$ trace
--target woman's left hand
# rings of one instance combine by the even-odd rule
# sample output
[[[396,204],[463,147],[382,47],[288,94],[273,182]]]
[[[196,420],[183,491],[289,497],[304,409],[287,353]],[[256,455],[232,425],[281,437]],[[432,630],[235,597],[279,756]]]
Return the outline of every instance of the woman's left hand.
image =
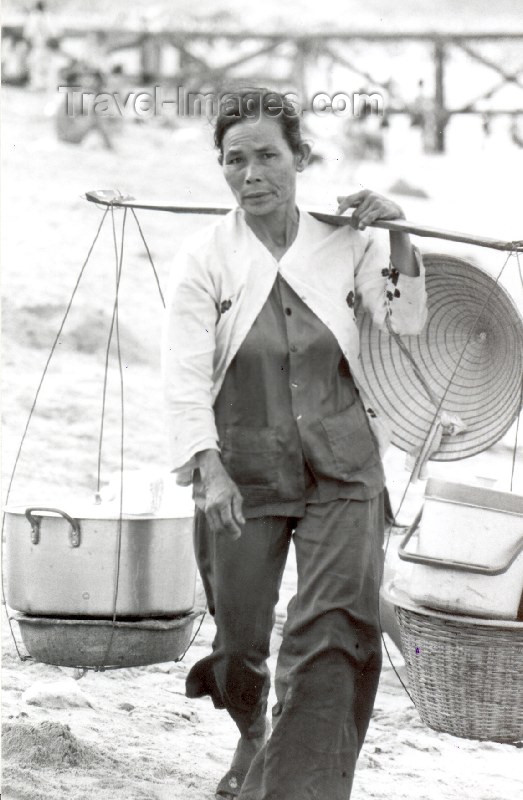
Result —
[[[404,213],[400,206],[391,200],[375,192],[366,189],[347,196],[342,196],[337,198],[338,204],[337,214],[341,214],[349,208],[354,208],[351,220],[353,227],[362,230],[373,222],[379,219],[405,219]]]
[[[350,224],[356,229],[363,230],[368,225],[379,219],[387,220],[400,219],[405,219],[405,214],[399,205],[385,197],[369,190],[363,190],[348,196],[337,198],[339,203],[337,213],[341,214],[349,208],[354,208]],[[408,234],[400,231],[389,231],[390,245],[390,256],[392,265],[401,273],[414,277],[420,274],[419,266],[412,246]]]

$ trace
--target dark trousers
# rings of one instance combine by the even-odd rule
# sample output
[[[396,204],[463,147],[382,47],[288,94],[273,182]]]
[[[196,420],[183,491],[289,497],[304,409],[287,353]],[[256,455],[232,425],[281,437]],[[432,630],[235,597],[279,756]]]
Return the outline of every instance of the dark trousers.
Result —
[[[266,663],[279,587],[292,535],[296,549],[299,590],[290,603],[277,665],[275,688],[278,702],[274,710],[274,728],[271,738],[253,762],[241,792],[241,800],[348,800],[356,762],[371,716],[381,665],[380,629],[378,611],[379,590],[383,561],[383,496],[367,501],[339,499],[325,504],[308,504],[304,518],[269,517],[247,521],[240,539],[234,542],[209,532],[203,513],[197,512],[195,523],[195,549],[209,604],[218,626],[212,654],[196,664],[187,677],[187,695],[193,697],[209,694],[217,707],[227,709],[243,736],[254,737],[263,733],[270,679]]]

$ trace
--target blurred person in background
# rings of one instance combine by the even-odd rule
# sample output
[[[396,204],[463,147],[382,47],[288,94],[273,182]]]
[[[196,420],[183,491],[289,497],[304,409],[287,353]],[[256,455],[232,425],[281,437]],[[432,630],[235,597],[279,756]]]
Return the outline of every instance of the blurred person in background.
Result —
[[[420,128],[423,152],[430,154],[436,152],[437,148],[437,119],[436,108],[434,100],[431,96],[426,93],[424,80],[418,80],[418,92],[411,106],[410,115],[410,121],[411,127]]]
[[[510,122],[509,130],[509,134],[512,142],[514,144],[519,148],[523,148],[523,126],[519,123],[521,123],[521,115],[512,115]]]
[[[82,61],[90,68],[104,75],[109,72],[109,42],[108,35],[103,31],[92,31],[87,34],[83,44],[83,54]]]
[[[56,26],[48,13],[44,2],[36,2],[33,8],[29,13],[24,26],[24,38],[29,42],[30,50],[28,59],[30,74],[30,87],[39,91],[48,89],[49,79],[49,71],[50,53],[48,45],[50,39],[57,36]]]
[[[47,99],[45,107],[45,112],[47,116],[53,116],[56,108],[57,102],[61,99],[59,90],[62,85],[68,70],[72,68],[76,60],[69,54],[63,50],[59,39],[55,37],[51,37],[48,41],[47,46],[47,66],[46,81]]]
[[[349,158],[355,161],[366,160],[383,161],[385,157],[385,134],[384,115],[377,112],[365,98],[375,93],[373,89],[363,87],[358,90],[360,100],[355,102],[355,106],[344,127],[345,149]],[[383,88],[380,88],[379,94],[383,96]]]
[[[353,207],[354,227],[322,223],[296,205],[296,178],[308,165],[312,148],[302,139],[298,109],[282,94],[261,89],[224,96],[215,125],[215,141],[224,177],[238,205],[218,223],[183,243],[174,266],[164,334],[163,365],[172,465],[180,484],[192,484],[195,501],[195,552],[216,630],[212,653],[195,663],[186,679],[188,697],[210,696],[217,708],[228,710],[241,735],[229,770],[216,787],[218,800],[348,800],[357,760],[370,720],[381,667],[381,637],[378,606],[383,562],[384,474],[380,453],[387,441],[386,428],[361,391],[356,306],[360,302],[380,326],[389,323],[396,332],[414,334],[422,329],[427,313],[422,261],[406,234],[368,231],[374,220],[404,217],[399,205],[367,189],[339,199],[338,214]],[[291,539],[297,554],[298,592],[290,602],[276,669],[272,732],[267,712],[270,677],[267,663],[275,606]]]
[[[76,88],[75,93],[68,94],[62,93],[58,96],[53,114],[56,133],[59,140],[73,144],[82,144],[93,132],[98,135],[107,150],[113,150],[114,146],[109,131],[110,120],[108,116],[98,113],[95,105],[89,96],[95,96],[104,90],[105,80],[103,75],[82,62],[76,62],[62,71],[63,78],[62,85]]]
[[[30,80],[29,61],[30,43],[21,35],[16,33],[9,36],[3,37],[1,52],[1,75],[2,83],[8,85],[22,87],[27,86]]]

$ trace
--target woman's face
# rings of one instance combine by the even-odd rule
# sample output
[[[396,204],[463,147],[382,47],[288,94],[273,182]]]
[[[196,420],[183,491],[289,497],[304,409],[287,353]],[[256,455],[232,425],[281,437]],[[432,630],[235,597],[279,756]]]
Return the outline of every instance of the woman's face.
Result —
[[[261,116],[259,119],[243,120],[230,127],[226,132],[223,139],[223,170],[225,178],[239,205],[248,213],[259,216],[267,215],[278,209],[288,206],[294,207],[295,200],[296,172],[301,170],[306,166],[308,155],[308,147],[304,146],[299,154],[293,153],[284,137],[281,126],[276,119]]]

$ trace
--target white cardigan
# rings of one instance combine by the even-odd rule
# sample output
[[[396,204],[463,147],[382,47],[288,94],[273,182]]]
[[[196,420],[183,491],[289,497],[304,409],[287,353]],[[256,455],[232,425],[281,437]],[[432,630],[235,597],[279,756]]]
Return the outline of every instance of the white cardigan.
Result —
[[[353,306],[354,295],[372,316],[375,323],[382,326],[387,316],[394,331],[401,334],[418,334],[426,320],[426,298],[423,266],[418,253],[421,276],[411,277],[401,274],[395,286],[388,275],[390,256],[388,233],[373,230],[355,231],[351,226],[335,227],[317,220],[306,212],[300,211],[299,229],[295,241],[278,263],[246,223],[242,209],[237,208],[184,243],[176,257],[170,282],[162,348],[162,366],[172,467],[180,484],[187,485],[192,481],[196,453],[206,449],[220,449],[213,406],[229,366],[268,297],[278,272],[334,335],[347,361],[366,408],[368,404],[362,387],[358,330]],[[386,424],[372,415],[369,420],[383,452],[390,438]],[[399,296],[389,299],[397,288]]]

